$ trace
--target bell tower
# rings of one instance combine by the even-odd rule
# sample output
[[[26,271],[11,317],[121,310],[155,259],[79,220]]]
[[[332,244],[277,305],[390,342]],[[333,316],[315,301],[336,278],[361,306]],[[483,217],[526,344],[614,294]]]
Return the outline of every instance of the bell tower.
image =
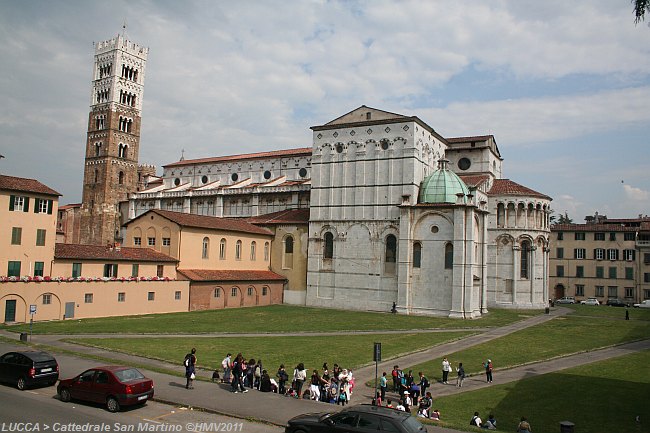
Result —
[[[112,39],[95,44],[91,100],[88,122],[81,213],[80,242],[86,244],[103,244],[112,243],[119,239],[121,222],[119,203],[128,200],[128,194],[136,191],[138,184],[138,164],[142,103],[148,49],[126,39],[126,35],[119,35]]]

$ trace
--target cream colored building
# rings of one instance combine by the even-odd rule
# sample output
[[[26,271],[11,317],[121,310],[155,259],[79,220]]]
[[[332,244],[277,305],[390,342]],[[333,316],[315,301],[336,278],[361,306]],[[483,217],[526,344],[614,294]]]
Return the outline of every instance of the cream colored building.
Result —
[[[595,296],[603,305],[609,298],[619,298],[630,304],[646,299],[650,299],[650,218],[641,216],[637,218],[625,219],[610,219],[597,213],[594,217],[587,217],[587,224],[557,224],[551,227],[551,238],[550,279],[551,295],[556,299],[565,296],[573,296],[578,301]]]
[[[0,275],[11,276],[41,276],[50,275],[52,261],[54,257],[54,247],[56,236],[56,221],[59,193],[36,180],[10,176],[0,175],[0,221],[2,221],[0,239]]]
[[[272,232],[240,219],[223,218],[152,209],[126,223],[126,245],[138,248],[151,248],[178,259],[178,279],[190,279],[190,310],[260,305],[281,303],[285,277],[271,271],[271,248]],[[229,301],[221,300],[225,295]]]

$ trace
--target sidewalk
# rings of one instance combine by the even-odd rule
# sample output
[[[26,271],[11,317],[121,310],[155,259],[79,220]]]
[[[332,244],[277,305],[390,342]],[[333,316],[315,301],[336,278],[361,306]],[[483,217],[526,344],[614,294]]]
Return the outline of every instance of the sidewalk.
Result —
[[[179,377],[150,371],[145,374],[154,379],[156,386],[156,400],[177,405],[188,406],[238,418],[249,418],[284,427],[287,420],[297,415],[310,412],[333,411],[341,410],[340,406],[286,397],[271,393],[261,393],[255,390],[245,393],[232,394],[229,386],[210,382],[196,381],[194,390],[186,390],[182,366],[130,355],[66,343],[59,340],[67,336],[33,336],[32,342],[86,354],[111,358],[127,364],[137,363],[179,372]],[[494,384],[505,383],[615,357],[650,348],[650,339],[605,349],[588,352],[505,370],[496,370],[494,374]],[[564,308],[558,308],[551,311],[551,315],[541,315],[500,328],[490,330],[455,342],[443,344],[434,348],[381,363],[379,372],[396,364],[407,366],[434,359],[440,359],[447,354],[539,324],[572,311]],[[373,390],[363,384],[374,377],[375,365],[355,370],[357,385],[351,404],[369,403]],[[467,378],[462,388],[434,383],[430,391],[437,397],[478,389],[488,386],[481,375]],[[96,365],[97,361],[76,358],[69,355],[57,355],[62,366],[62,375],[78,374],[65,370],[66,363],[82,364],[89,368]],[[453,433],[457,431],[435,426],[426,426],[430,432]],[[0,330],[1,335],[18,341],[18,334]],[[200,378],[210,378],[212,371],[198,369]]]

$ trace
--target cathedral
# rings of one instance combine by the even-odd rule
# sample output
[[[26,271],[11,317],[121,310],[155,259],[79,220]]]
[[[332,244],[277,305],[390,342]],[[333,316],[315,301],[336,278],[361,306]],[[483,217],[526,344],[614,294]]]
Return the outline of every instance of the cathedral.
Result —
[[[81,208],[81,239],[88,244],[118,240],[131,247],[122,225],[153,209],[221,218],[238,218],[273,229],[271,270],[287,278],[282,302],[302,305],[374,311],[389,311],[459,318],[477,318],[491,308],[543,308],[547,303],[551,198],[502,176],[502,159],[494,136],[444,137],[419,118],[361,106],[327,123],[312,127],[313,141],[310,147],[176,161],[165,165],[159,178],[151,166],[138,166],[140,112],[147,50],[119,38],[97,46],[95,75],[87,144],[83,202]]]

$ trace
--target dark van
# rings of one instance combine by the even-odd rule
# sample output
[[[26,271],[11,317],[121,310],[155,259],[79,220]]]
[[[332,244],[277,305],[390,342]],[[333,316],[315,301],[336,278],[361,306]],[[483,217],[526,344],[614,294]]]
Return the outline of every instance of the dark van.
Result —
[[[14,384],[19,390],[23,390],[29,387],[37,385],[45,385],[52,386],[57,382],[59,375],[59,367],[55,358],[47,352],[39,351],[19,351],[6,353],[0,357],[0,380],[1,382]]]

